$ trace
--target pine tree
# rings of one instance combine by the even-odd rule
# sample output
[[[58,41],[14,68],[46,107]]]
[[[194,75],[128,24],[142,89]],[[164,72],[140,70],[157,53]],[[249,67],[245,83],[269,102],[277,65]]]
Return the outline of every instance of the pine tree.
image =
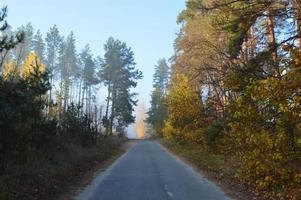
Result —
[[[109,38],[105,45],[105,49],[104,62],[99,74],[100,78],[108,88],[108,92],[106,109],[106,113],[104,117],[103,122],[106,128],[107,135],[112,134],[114,124],[116,119],[118,119],[119,126],[125,127],[130,123],[134,122],[134,118],[132,114],[133,110],[133,106],[135,106],[137,102],[134,100],[135,96],[135,93],[131,93],[130,89],[136,87],[137,83],[136,81],[142,78],[142,72],[136,69],[135,70],[134,54],[132,50],[126,46],[126,44],[112,38]]]
[[[21,42],[23,42],[25,35],[24,31],[19,31],[14,35],[9,33],[9,26],[5,19],[7,16],[7,7],[3,7],[0,11],[0,24],[1,22],[0,31],[1,35],[0,40],[0,52],[1,56],[0,65],[0,70],[7,56],[9,51],[15,47],[15,46]]]
[[[20,72],[21,77],[24,79],[25,79],[33,75],[34,74],[45,74],[46,70],[45,66],[41,61],[41,60],[36,53],[30,53],[26,58]]]
[[[49,91],[49,102],[53,101],[52,100],[52,89],[55,76],[55,72],[59,72],[58,65],[58,56],[60,47],[63,39],[62,38],[56,25],[54,25],[54,26],[50,28],[49,32],[48,32],[45,40],[46,42],[47,54],[46,52],[45,64],[49,72],[50,80],[51,87]]]
[[[167,110],[165,104],[166,96],[168,87],[168,83],[170,75],[170,72],[169,67],[165,59],[160,59],[155,67],[155,72],[153,78],[153,83],[154,91],[152,91],[151,98],[151,106],[149,111],[147,120],[153,127],[158,135],[161,136],[165,121],[167,117]]]
[[[81,78],[83,82],[83,97],[82,104],[84,104],[84,97],[86,94],[86,112],[87,114],[91,114],[91,110],[92,90],[92,86],[98,83],[99,82],[97,78],[96,77],[96,64],[91,53],[89,45],[86,45],[85,47],[80,54],[80,62],[82,66],[81,77]]]
[[[33,37],[32,45],[32,49],[37,55],[41,60],[43,63],[45,60],[45,44],[43,40],[42,34],[41,33],[39,29]]]
[[[33,38],[34,33],[34,29],[31,23],[29,23],[24,26],[19,27],[17,31],[19,31],[17,32],[23,31],[25,36],[23,41],[18,45],[16,47],[13,52],[13,58],[17,61],[17,65],[18,67],[22,65],[25,59],[29,54],[32,50]]]
[[[18,76],[18,70],[15,62],[13,61],[9,61],[5,63],[2,71],[2,76],[4,80],[13,79]]]
[[[61,111],[65,112],[67,109],[69,102],[71,98],[70,91],[72,88],[72,79],[76,74],[78,70],[77,62],[77,57],[75,44],[75,40],[73,32],[70,33],[70,34],[63,43],[60,48],[59,67],[61,79],[60,87],[60,91],[61,95],[63,98],[63,102],[60,102],[60,108],[61,106],[60,113]]]

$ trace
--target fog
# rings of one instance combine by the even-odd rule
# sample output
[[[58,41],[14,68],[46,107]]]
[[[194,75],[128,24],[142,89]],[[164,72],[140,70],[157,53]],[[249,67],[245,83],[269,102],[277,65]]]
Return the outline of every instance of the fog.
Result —
[[[139,104],[136,109],[136,119],[135,123],[129,126],[127,130],[127,137],[130,139],[144,139],[146,136],[146,126],[145,121],[147,116],[146,112],[147,112],[145,105],[143,102]]]

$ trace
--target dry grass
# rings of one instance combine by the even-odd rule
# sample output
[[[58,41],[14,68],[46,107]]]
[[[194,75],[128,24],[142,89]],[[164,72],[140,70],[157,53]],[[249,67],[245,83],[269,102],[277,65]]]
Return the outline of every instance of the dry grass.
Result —
[[[121,146],[127,140],[119,138],[112,138],[101,142],[99,145],[87,149],[77,145],[67,145],[64,150],[59,153],[53,158],[50,160],[37,160],[24,165],[12,166],[0,178],[0,200],[28,200],[41,199],[45,200],[56,199],[62,194],[70,189],[70,187],[88,171],[93,169],[94,166],[107,160],[116,154],[121,151]]]

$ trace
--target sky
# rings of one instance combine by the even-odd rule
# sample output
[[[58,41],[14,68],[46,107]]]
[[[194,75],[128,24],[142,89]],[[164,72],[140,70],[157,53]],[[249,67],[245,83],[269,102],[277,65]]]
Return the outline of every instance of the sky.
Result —
[[[107,39],[111,36],[124,42],[134,50],[137,67],[144,73],[144,78],[138,82],[138,86],[134,91],[140,93],[138,97],[140,104],[144,104],[149,108],[150,95],[152,88],[152,76],[154,72],[154,66],[160,57],[168,59],[173,55],[173,45],[176,34],[180,28],[176,23],[176,19],[178,15],[184,8],[185,4],[185,0],[83,0],[3,0],[2,4],[8,6],[8,14],[7,21],[14,29],[29,22],[31,22],[35,30],[40,29],[44,36],[48,29],[56,23],[62,35],[67,35],[72,31],[74,32],[78,49],[82,49],[88,42],[95,56],[104,55],[103,45]]]
[[[185,0],[83,0],[4,0],[2,5],[8,5],[8,16],[7,20],[12,27],[16,28],[29,22],[31,22],[35,29],[39,29],[45,34],[53,24],[57,24],[61,33],[67,35],[74,30],[79,50],[89,43],[94,55],[103,55],[103,45],[107,39],[111,36],[124,42],[133,49],[138,69],[143,70],[144,79],[139,82],[136,90],[139,94],[139,100],[148,105],[150,98],[150,92],[152,88],[152,77],[154,70],[154,66],[159,58],[170,58],[173,53],[173,43],[176,36],[175,35],[179,28],[176,22],[177,15],[184,8]]]

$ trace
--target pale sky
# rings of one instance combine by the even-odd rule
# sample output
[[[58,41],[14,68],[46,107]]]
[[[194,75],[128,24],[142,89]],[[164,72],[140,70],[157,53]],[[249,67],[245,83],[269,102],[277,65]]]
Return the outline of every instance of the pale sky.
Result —
[[[154,66],[159,58],[170,58],[173,53],[173,45],[176,34],[180,28],[176,23],[176,18],[180,11],[184,9],[185,4],[185,0],[83,0],[4,0],[2,5],[8,6],[8,22],[14,29],[29,22],[31,22],[35,30],[40,29],[44,36],[48,29],[56,23],[62,35],[68,35],[70,31],[74,31],[78,49],[82,49],[89,42],[94,55],[103,55],[103,45],[109,36],[111,36],[124,42],[133,49],[138,69],[143,70],[144,79],[139,82],[135,91],[139,93],[138,99],[149,107],[150,93],[152,89],[152,77],[154,70]]]

